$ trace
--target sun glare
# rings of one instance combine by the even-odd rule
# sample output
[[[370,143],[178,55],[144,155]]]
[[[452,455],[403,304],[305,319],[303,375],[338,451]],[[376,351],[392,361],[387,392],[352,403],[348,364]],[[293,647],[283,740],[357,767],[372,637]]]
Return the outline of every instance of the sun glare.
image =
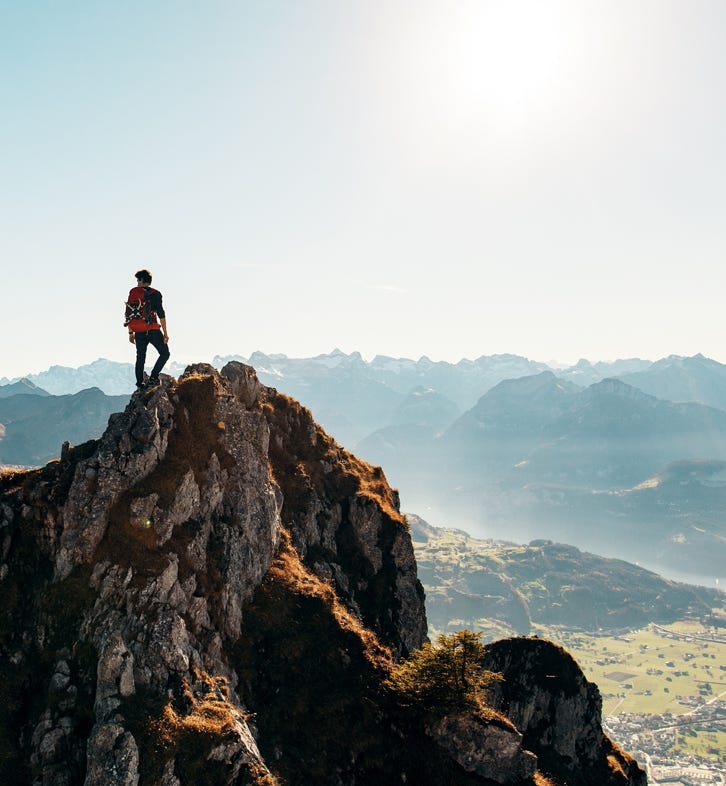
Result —
[[[444,82],[440,90],[450,92],[450,112],[483,125],[489,133],[510,133],[558,102],[566,88],[568,38],[561,19],[554,10],[556,6],[545,3],[502,3],[475,4],[462,6],[449,31],[448,52],[442,52],[441,72]]]
[[[587,36],[582,33],[591,23],[575,6],[531,1],[491,2],[463,0],[448,4],[432,4],[408,18],[407,43],[396,55],[401,68],[399,94],[408,105],[420,144],[447,147],[446,155],[471,146],[528,143],[537,144],[537,135],[550,129],[557,133],[558,124],[566,123],[569,112],[579,95],[586,94],[591,60],[597,54],[588,51]]]
[[[540,102],[550,103],[563,87],[566,73],[566,42],[563,29],[548,11],[549,6],[545,4],[536,5],[524,20],[513,12],[510,5],[502,4],[495,7],[496,11],[487,20],[488,32],[486,44],[488,52],[484,67],[489,68],[493,78],[489,80],[489,91],[495,107],[510,114],[526,113],[528,107],[538,106]]]

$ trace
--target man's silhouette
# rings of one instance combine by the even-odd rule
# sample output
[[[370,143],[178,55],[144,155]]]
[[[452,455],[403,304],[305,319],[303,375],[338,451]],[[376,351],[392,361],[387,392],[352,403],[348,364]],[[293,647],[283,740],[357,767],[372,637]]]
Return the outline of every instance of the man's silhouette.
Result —
[[[170,355],[165,313],[162,302],[162,294],[157,290],[151,288],[152,274],[146,269],[136,272],[137,286],[130,290],[125,313],[125,324],[129,332],[129,341],[136,345],[136,362],[135,366],[136,386],[138,390],[158,385],[160,372]],[[148,344],[153,345],[159,354],[148,381],[144,381],[144,369]]]

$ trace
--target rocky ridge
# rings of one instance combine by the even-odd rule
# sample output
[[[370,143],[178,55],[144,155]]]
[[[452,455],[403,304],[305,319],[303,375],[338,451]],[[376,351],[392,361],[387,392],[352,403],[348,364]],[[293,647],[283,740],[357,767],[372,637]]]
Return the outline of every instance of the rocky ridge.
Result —
[[[381,470],[356,459],[328,437],[298,403],[260,384],[252,367],[230,362],[220,373],[208,365],[190,366],[178,381],[165,377],[159,389],[133,396],[124,412],[112,416],[101,439],[64,450],[61,459],[41,469],[0,475],[0,781],[6,785],[69,786],[225,784],[429,784],[556,783],[564,772],[576,784],[598,762],[598,784],[644,783],[636,764],[601,735],[598,705],[578,669],[562,678],[566,685],[581,680],[586,694],[569,709],[572,757],[557,758],[568,721],[556,721],[556,697],[547,705],[547,681],[538,686],[536,735],[528,714],[505,693],[494,698],[504,713],[487,722],[466,717],[424,718],[399,708],[381,686],[394,663],[426,641],[426,619],[410,536],[394,493]],[[505,687],[533,656],[514,643],[501,645]],[[555,652],[552,669],[567,663],[566,654]]]

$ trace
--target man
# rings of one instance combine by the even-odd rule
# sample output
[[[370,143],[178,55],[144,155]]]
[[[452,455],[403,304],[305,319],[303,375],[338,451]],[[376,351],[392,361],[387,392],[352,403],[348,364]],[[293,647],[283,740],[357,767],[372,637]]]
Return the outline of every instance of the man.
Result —
[[[136,346],[136,362],[135,366],[136,386],[138,390],[159,385],[159,373],[169,358],[170,352],[167,345],[169,340],[161,292],[151,288],[152,274],[146,269],[136,272],[137,286],[130,290],[125,313],[125,324],[129,332],[129,341]],[[152,344],[159,354],[148,381],[144,382],[144,369],[148,344]]]

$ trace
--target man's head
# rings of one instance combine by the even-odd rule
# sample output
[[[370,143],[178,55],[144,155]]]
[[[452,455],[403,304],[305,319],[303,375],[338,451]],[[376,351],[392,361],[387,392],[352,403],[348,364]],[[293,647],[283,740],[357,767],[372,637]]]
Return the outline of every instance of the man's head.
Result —
[[[147,285],[151,284],[152,279],[152,275],[147,269],[143,269],[136,272],[135,277],[138,283],[142,285]]]

